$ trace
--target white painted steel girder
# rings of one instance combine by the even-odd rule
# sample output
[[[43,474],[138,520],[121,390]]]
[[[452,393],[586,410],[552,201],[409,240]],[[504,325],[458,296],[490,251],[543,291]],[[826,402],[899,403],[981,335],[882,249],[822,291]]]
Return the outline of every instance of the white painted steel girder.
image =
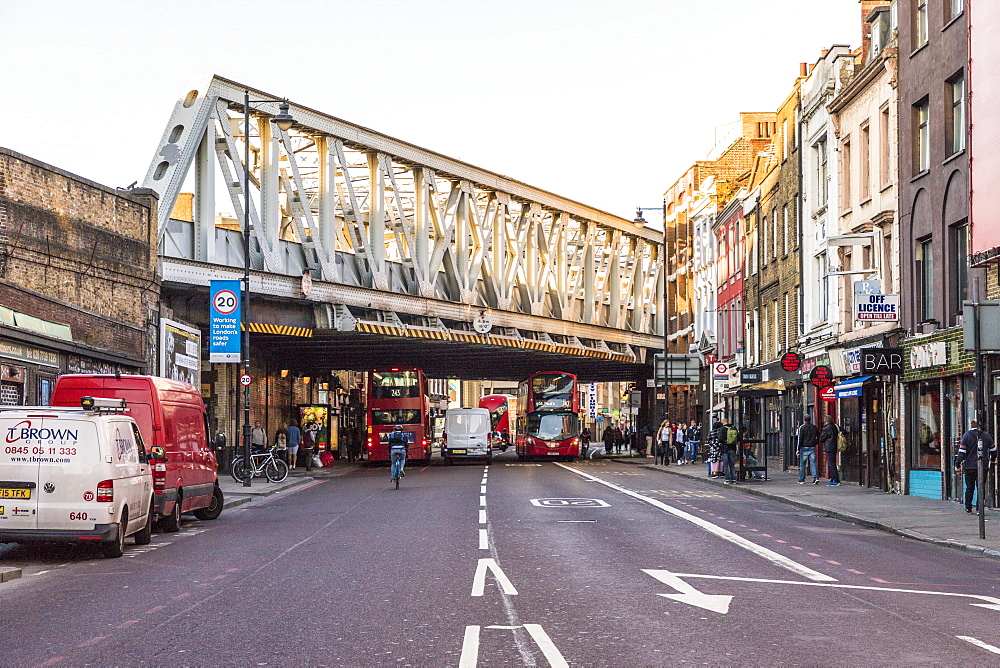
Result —
[[[244,136],[243,113],[244,85],[215,76],[205,91],[192,91],[177,103],[143,184],[160,195],[159,222],[161,241],[180,192],[195,190],[193,261],[210,264],[216,262],[216,193],[227,193],[237,221],[243,221],[244,178],[249,175],[252,268],[284,275],[281,242],[300,243],[307,267],[321,282],[428,301],[427,307],[450,303],[461,310],[482,308],[561,321],[575,334],[591,326],[651,336],[663,331],[658,311],[662,235],[610,214],[299,105],[289,103],[296,125],[286,133],[271,123],[281,99],[251,88],[251,136]],[[249,141],[250,165],[242,162]],[[343,256],[353,254],[357,262],[343,262]]]

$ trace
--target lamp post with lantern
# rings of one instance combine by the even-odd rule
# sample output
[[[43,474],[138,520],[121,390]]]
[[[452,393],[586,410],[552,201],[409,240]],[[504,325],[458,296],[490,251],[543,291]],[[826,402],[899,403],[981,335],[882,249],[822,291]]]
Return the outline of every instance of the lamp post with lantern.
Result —
[[[276,100],[250,100],[249,89],[244,90],[244,177],[243,181],[244,199],[243,222],[244,262],[242,320],[242,351],[243,375],[246,379],[250,379],[250,320],[249,316],[250,298],[250,184],[249,176],[250,166],[250,116],[251,106],[255,104],[274,103]],[[244,467],[243,486],[250,487],[252,475],[251,452],[251,396],[250,383],[243,381],[243,426],[242,430]],[[290,129],[294,123],[293,117],[288,113],[289,107],[286,100],[279,100],[279,113],[270,120],[283,132]]]

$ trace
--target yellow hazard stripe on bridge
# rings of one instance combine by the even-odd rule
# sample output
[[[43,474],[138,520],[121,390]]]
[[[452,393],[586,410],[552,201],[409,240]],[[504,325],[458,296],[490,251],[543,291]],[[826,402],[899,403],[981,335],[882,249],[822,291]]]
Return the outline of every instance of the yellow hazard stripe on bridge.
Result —
[[[266,323],[250,322],[250,332],[290,336],[309,337],[313,337],[313,330],[308,328],[279,325]]]
[[[394,325],[369,322],[357,322],[355,326],[356,331],[367,333],[380,334],[396,336],[403,336],[402,329]]]
[[[416,328],[406,328],[404,335],[409,337],[424,338],[440,340],[450,340],[451,338],[448,332],[440,330]]]

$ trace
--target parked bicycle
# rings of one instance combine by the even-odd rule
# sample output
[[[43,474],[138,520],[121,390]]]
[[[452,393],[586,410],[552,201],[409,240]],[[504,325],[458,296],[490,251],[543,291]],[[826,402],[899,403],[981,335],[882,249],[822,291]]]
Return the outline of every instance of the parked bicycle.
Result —
[[[282,482],[287,476],[289,471],[288,466],[285,462],[275,456],[276,448],[272,446],[268,451],[250,454],[252,468],[250,477],[258,477],[265,476],[271,482]],[[242,456],[238,456],[233,461],[231,467],[232,477],[238,482],[244,482],[244,461]]]

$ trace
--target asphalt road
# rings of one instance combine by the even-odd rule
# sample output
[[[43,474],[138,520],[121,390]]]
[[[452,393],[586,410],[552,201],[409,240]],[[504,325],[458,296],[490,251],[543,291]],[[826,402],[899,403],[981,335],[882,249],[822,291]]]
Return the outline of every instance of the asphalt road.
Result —
[[[0,564],[24,567],[24,578],[0,584],[0,665],[555,665],[794,664],[807,665],[1000,664],[1000,582],[994,562],[844,523],[729,489],[611,462],[520,463],[508,453],[490,465],[411,467],[399,490],[391,489],[386,468],[364,468],[352,474],[318,482],[227,511],[215,522],[186,521],[179,534],[157,534],[149,547],[127,546],[125,558],[106,561],[81,548],[20,547],[0,553]]]

